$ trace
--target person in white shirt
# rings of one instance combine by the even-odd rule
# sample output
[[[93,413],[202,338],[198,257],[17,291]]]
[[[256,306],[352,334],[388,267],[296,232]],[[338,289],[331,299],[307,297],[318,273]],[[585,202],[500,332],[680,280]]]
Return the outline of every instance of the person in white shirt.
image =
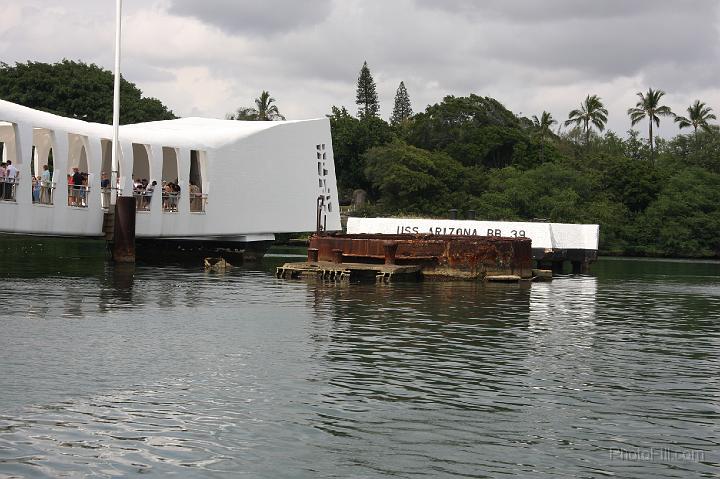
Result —
[[[7,161],[6,176],[5,195],[5,199],[11,200],[15,200],[15,183],[17,183],[19,173],[15,166],[13,165],[11,161]]]
[[[49,170],[48,165],[43,165],[43,171],[41,175],[41,183],[40,202],[44,204],[51,204],[52,202],[50,194],[51,190],[51,174]]]

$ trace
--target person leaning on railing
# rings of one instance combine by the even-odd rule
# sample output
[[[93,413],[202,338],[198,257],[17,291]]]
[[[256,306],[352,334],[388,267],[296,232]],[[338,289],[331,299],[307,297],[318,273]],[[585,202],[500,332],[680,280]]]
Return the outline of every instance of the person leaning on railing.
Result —
[[[8,200],[15,200],[15,185],[19,177],[19,172],[12,163],[10,160],[6,162],[7,165],[6,170],[5,191],[4,198]]]
[[[88,182],[89,181],[87,173],[82,173],[82,179],[80,195],[81,200],[81,204],[83,207],[87,207],[87,198],[89,189]]]
[[[6,170],[6,166],[7,166],[5,162],[1,162],[3,163],[0,163],[0,200],[4,199],[5,197],[5,192]]]
[[[100,185],[102,194],[102,207],[106,208],[109,207],[110,201],[110,181],[106,172],[102,172],[101,177]]]
[[[40,177],[40,196],[39,201],[43,204],[52,204],[51,189],[51,174],[48,165],[43,165],[43,171]]]
[[[76,206],[82,206],[82,196],[81,191],[83,187],[83,176],[81,172],[80,174],[79,168],[75,167],[73,169],[72,179],[73,187],[72,192],[73,204]]]
[[[38,176],[33,176],[32,179],[32,199],[33,203],[38,203],[40,200],[40,177]]]
[[[146,208],[148,208],[149,209],[152,197],[156,186],[157,186],[157,182],[155,181],[151,181],[153,182],[146,187],[144,192]]]
[[[192,180],[189,184],[189,190],[191,211],[195,212],[202,211],[202,207],[201,202],[202,200],[199,186],[195,184]]]

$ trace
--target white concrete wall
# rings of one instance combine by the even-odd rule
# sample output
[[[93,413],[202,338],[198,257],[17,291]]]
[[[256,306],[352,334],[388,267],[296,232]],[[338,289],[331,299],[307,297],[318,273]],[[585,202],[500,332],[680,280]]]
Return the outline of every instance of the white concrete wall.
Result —
[[[195,119],[133,125],[121,130],[120,187],[124,195],[132,195],[133,143],[144,146],[143,170],[147,169],[148,180],[158,182],[149,212],[138,212],[135,232],[140,237],[197,238],[272,238],[272,233],[314,231],[316,226],[316,205],[319,194],[326,198],[322,219],[330,231],[341,229],[329,120],[325,119],[297,122],[277,122],[247,125],[211,120]],[[0,122],[7,121],[14,125],[0,125],[0,136],[20,172],[16,203],[0,201],[0,233],[10,233],[73,236],[101,236],[103,213],[100,198],[100,174],[103,170],[101,141],[111,134],[109,125],[97,125],[59,117],[17,106],[0,100]],[[52,147],[56,187],[53,205],[32,204],[30,173],[33,128],[43,128],[48,131],[38,152],[40,156]],[[178,157],[177,174],[182,191],[178,212],[163,212],[161,206],[161,188],[164,147],[172,149]],[[90,183],[89,206],[85,208],[67,206],[67,172],[79,159],[81,147],[85,149]],[[190,212],[188,192],[191,150],[198,150],[202,172],[202,192],[209,195],[205,213]],[[197,141],[188,138],[197,132]],[[215,124],[223,135],[216,134]],[[195,132],[193,121],[199,123]]]
[[[384,218],[362,218],[348,217],[347,234],[427,234],[493,236],[512,237],[527,237],[531,239],[533,248],[554,249],[576,249],[597,250],[599,239],[599,225],[593,225],[527,222],[451,220]]]
[[[325,119],[298,123],[278,124],[274,127],[254,134],[227,147],[206,151],[203,172],[203,191],[209,195],[205,213],[190,213],[188,196],[190,149],[180,149],[179,175],[182,191],[179,213],[163,212],[160,207],[159,192],[151,202],[151,213],[138,213],[136,230],[139,237],[224,237],[238,235],[314,231],[316,227],[316,204],[319,194],[329,197],[330,211],[325,207],[324,214],[328,230],[341,230],[340,218],[329,122]],[[317,145],[324,145],[325,167],[329,172],[322,178],[324,186],[319,187]],[[155,161],[155,169],[162,163]]]

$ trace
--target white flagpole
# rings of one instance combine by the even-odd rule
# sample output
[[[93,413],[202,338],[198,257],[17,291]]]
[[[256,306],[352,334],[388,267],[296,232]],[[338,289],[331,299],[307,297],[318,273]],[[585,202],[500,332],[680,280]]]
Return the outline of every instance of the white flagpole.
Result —
[[[116,0],[116,25],[115,48],[114,83],[113,116],[112,161],[112,168],[110,182],[110,187],[115,188],[117,184],[119,171],[119,154],[120,150],[119,141],[120,92],[120,68],[121,46],[122,1],[123,0]],[[115,204],[115,195],[111,195],[111,202]]]

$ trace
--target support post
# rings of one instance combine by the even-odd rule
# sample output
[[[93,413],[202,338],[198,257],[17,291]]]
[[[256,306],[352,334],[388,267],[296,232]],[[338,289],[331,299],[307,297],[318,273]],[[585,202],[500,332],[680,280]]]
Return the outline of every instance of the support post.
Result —
[[[119,140],[120,98],[121,72],[120,74],[121,60],[121,36],[122,14],[122,0],[116,0],[116,19],[115,42],[114,75],[113,106],[113,124],[112,147],[112,160],[110,184],[111,188],[116,188],[118,179],[119,169],[119,151],[120,147]],[[114,195],[111,194],[111,203],[115,203]]]
[[[399,246],[397,242],[391,241],[387,241],[383,243],[384,255],[384,263],[387,265],[394,265],[396,261],[396,253]]]
[[[587,274],[589,271],[589,262],[587,261],[572,261],[572,273],[575,274]]]
[[[342,264],[343,262],[343,250],[341,249],[334,249],[332,250],[333,256],[333,262],[337,264]]]
[[[115,211],[115,218],[112,255],[113,260],[118,263],[134,263],[136,258],[135,249],[135,234],[136,208],[135,199],[132,197],[118,196]]]

